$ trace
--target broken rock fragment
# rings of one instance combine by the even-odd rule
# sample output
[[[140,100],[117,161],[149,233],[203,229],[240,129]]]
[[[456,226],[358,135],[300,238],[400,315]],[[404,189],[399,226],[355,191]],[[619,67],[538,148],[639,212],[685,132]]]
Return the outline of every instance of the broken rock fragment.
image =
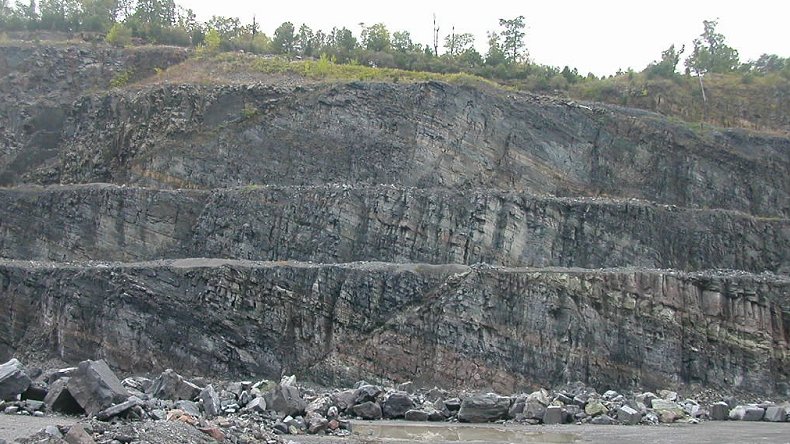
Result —
[[[85,411],[89,415],[94,415],[114,404],[125,402],[129,396],[128,391],[122,386],[120,381],[103,360],[95,361],[88,360],[80,363],[77,370],[69,380],[66,387],[70,394]]]
[[[25,372],[22,363],[16,359],[12,359],[0,366],[0,400],[14,400],[19,395],[26,391],[31,384],[31,380]]]
[[[146,393],[156,398],[168,400],[187,400],[191,401],[198,397],[201,391],[200,387],[186,380],[172,369],[167,369],[151,383]]]

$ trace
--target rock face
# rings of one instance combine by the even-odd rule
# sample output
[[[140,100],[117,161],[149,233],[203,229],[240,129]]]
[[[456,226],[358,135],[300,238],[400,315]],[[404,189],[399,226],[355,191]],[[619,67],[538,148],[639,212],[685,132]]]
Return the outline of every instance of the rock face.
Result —
[[[209,410],[266,409],[297,415],[307,408],[297,389],[286,383],[231,405],[177,375],[195,369],[206,375],[245,374],[277,379],[286,372],[336,386],[380,379],[508,392],[576,380],[611,388],[673,388],[684,383],[785,395],[790,387],[790,181],[790,138],[735,130],[697,131],[647,112],[504,91],[431,82],[410,84],[309,82],[212,85],[157,83],[85,95],[83,90],[102,90],[114,75],[134,70],[133,80],[183,59],[180,49],[151,48],[131,51],[102,48],[0,46],[0,137],[0,362],[25,352],[74,362],[101,358],[120,372],[147,372],[169,367],[146,391],[189,407],[199,398]],[[378,387],[363,385],[341,395],[340,411],[363,409],[366,416],[443,418],[444,411],[461,409],[467,419],[529,414],[531,420],[545,419],[550,400],[529,396],[511,406],[501,399],[444,403],[436,408],[384,400]],[[570,393],[563,411],[550,410],[551,422],[579,413],[588,400],[584,393]],[[116,393],[112,383],[100,403],[73,396],[90,413],[99,413]],[[684,407],[669,398],[664,422],[685,414]],[[333,427],[313,410],[310,427]],[[637,420],[634,412],[611,410],[611,414]],[[598,421],[613,421],[602,409]]]
[[[636,266],[693,270],[729,268],[756,272],[790,270],[790,223],[785,219],[765,219],[722,210],[696,210],[607,198],[552,198],[499,190],[452,191],[383,187],[269,187],[207,191],[172,191],[98,185],[61,187],[0,189],[4,236],[0,236],[0,256],[36,260],[87,260],[142,261],[162,258],[219,257],[259,260],[299,260],[329,263],[369,260],[396,262],[454,263],[471,264],[480,262],[508,266],[571,266],[593,268]]]
[[[156,263],[52,266],[10,261],[0,262],[0,297],[15,315],[16,322],[1,321],[4,355],[58,338],[61,358],[76,361],[99,351],[116,368],[149,372],[152,361],[175,368],[204,368],[206,373],[280,374],[285,368],[301,368],[322,381],[352,381],[365,374],[386,374],[427,384],[497,384],[501,393],[530,382],[544,385],[576,379],[609,386],[639,385],[658,388],[680,381],[772,392],[788,382],[788,353],[758,353],[753,350],[787,350],[787,301],[790,279],[773,276],[736,273],[690,273],[651,271],[609,271],[506,269],[480,267],[376,264],[320,265],[300,263],[282,264],[216,260],[182,260]],[[475,334],[479,325],[486,325],[486,335]]]

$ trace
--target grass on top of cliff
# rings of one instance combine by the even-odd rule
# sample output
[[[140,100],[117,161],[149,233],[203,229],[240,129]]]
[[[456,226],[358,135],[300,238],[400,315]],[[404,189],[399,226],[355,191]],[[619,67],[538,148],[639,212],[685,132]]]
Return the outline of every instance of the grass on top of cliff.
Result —
[[[281,57],[259,56],[250,54],[225,52],[217,54],[199,54],[185,63],[170,68],[150,80],[154,82],[160,80],[209,84],[224,83],[241,83],[260,82],[267,83],[278,78],[302,79],[309,82],[336,81],[374,81],[400,83],[422,82],[434,80],[463,85],[493,87],[499,89],[508,89],[506,87],[487,79],[466,73],[451,73],[447,74],[365,66],[357,64],[338,64],[324,56],[317,60],[289,60]]]

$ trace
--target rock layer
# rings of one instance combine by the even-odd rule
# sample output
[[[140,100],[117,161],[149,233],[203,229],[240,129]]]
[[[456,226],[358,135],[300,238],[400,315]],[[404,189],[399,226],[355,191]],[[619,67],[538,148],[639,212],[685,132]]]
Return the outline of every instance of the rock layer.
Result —
[[[490,388],[503,392],[532,385],[550,385],[573,379],[610,387],[659,387],[691,382],[767,393],[788,392],[789,281],[785,278],[739,273],[690,273],[631,270],[591,271],[568,269],[510,269],[451,266],[373,264],[319,265],[300,263],[265,263],[193,259],[159,263],[70,265],[5,261],[0,268],[0,302],[11,309],[3,313],[0,358],[45,348],[68,362],[99,354],[112,366],[130,371],[147,371],[157,366],[199,370],[207,375],[224,373],[276,375],[299,368],[322,382],[339,383],[370,375],[388,375],[397,380]]]
[[[758,218],[730,211],[679,208],[638,201],[597,198],[555,198],[495,190],[456,191],[385,187],[257,187],[207,191],[189,190],[156,190],[102,185],[0,189],[0,256],[17,259],[143,261],[164,258],[213,257],[259,260],[295,260],[336,263],[364,260],[472,264],[481,262],[507,266],[571,266],[591,268],[636,266],[694,271],[715,268],[781,272],[790,272],[790,219]]]

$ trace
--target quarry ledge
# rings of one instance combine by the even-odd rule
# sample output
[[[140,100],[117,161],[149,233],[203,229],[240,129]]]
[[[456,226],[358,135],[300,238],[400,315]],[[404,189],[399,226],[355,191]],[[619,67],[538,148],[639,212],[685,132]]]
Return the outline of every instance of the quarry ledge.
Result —
[[[445,271],[462,272],[475,270],[508,273],[546,273],[577,274],[598,273],[605,274],[632,273],[636,272],[684,277],[695,277],[706,276],[718,278],[735,277],[749,277],[757,280],[781,283],[790,283],[790,276],[768,272],[756,273],[730,269],[712,269],[690,272],[672,269],[633,267],[588,268],[576,267],[508,267],[481,263],[469,265],[459,264],[438,264],[414,262],[408,263],[396,263],[380,261],[357,261],[341,263],[321,263],[309,261],[287,260],[265,261],[202,257],[166,259],[130,262],[90,260],[82,261],[61,261],[21,260],[10,258],[0,258],[0,267],[30,269],[108,269],[171,268],[187,269],[192,268],[213,268],[220,267],[243,268],[275,268],[279,267],[302,268],[338,268],[352,270],[410,272],[438,272]]]

